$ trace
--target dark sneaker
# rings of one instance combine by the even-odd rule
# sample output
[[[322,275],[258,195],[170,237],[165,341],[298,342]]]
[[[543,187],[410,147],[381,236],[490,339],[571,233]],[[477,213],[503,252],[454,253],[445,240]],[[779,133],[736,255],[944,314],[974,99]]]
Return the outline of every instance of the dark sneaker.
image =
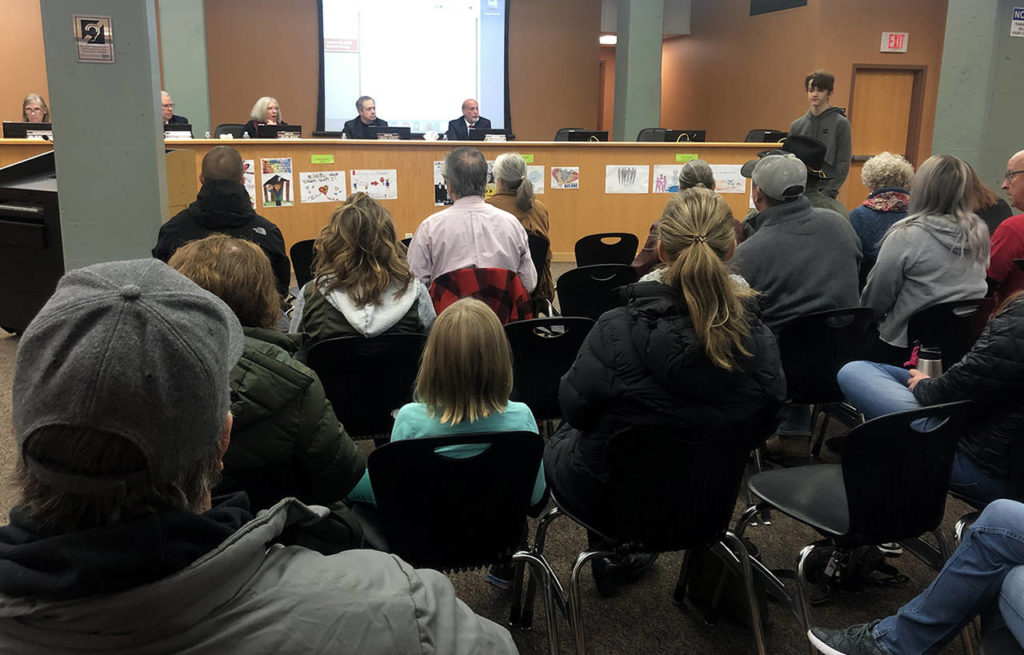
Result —
[[[812,645],[820,652],[826,655],[890,655],[886,650],[879,646],[872,634],[873,629],[880,622],[878,620],[865,624],[855,625],[843,630],[829,630],[815,627],[810,629],[807,636]]]
[[[485,581],[495,587],[502,590],[510,590],[513,584],[514,568],[512,564],[496,564],[491,567],[489,572],[485,577]]]
[[[592,562],[592,573],[598,593],[603,597],[613,596],[622,585],[636,582],[648,568],[652,566],[658,557],[657,553],[633,553],[629,554],[595,558]]]
[[[886,542],[877,545],[877,548],[888,557],[899,557],[903,552],[903,546],[898,542]]]

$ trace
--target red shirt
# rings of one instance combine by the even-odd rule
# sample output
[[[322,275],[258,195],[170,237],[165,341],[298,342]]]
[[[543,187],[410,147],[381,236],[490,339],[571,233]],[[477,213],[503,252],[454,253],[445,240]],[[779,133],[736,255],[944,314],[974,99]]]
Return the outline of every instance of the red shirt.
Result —
[[[999,283],[993,295],[997,308],[1008,297],[1017,291],[1024,290],[1024,272],[1014,263],[1014,259],[1024,259],[1024,214],[1018,214],[1003,221],[991,236],[991,254],[987,277]]]

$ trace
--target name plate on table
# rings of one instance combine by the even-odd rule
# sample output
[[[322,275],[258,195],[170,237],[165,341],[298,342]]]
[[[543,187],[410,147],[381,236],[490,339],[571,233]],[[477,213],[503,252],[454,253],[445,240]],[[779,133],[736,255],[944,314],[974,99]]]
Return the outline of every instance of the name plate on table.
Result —
[[[52,130],[32,130],[30,129],[26,131],[26,139],[44,140],[53,141],[53,135]]]
[[[193,138],[191,132],[187,131],[173,130],[169,130],[164,132],[164,136],[165,140],[190,140]]]
[[[485,142],[507,142],[506,134],[487,134],[483,137]]]

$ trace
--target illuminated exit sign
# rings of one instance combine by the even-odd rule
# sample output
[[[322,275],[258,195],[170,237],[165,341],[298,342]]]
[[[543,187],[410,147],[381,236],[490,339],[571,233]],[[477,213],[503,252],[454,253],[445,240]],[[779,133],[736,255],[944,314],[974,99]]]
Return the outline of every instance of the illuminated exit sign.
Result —
[[[881,36],[880,52],[887,52],[902,53],[907,52],[907,48],[909,37],[909,33],[903,32],[883,32]]]

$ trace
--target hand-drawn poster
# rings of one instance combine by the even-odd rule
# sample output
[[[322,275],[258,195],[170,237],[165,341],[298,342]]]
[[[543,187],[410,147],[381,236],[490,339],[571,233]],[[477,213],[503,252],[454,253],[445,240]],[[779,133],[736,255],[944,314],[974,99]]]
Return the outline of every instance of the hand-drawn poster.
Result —
[[[305,203],[334,202],[342,202],[346,197],[345,171],[317,171],[315,172],[300,172],[300,202]]]
[[[550,176],[552,189],[579,189],[580,179],[580,168],[575,167],[552,167]]]
[[[645,194],[649,192],[649,181],[650,167],[645,165],[606,165],[605,194],[634,193]]]
[[[251,204],[254,209],[256,206],[256,196],[255,167],[254,160],[248,159],[250,160],[243,160],[243,183],[249,195]]]
[[[434,206],[446,206],[454,203],[448,195],[444,177],[444,161],[433,161],[433,168],[434,202]]]
[[[360,191],[367,193],[370,197],[377,200],[388,199],[397,199],[397,169],[355,170],[350,170],[350,189],[352,193]]]
[[[679,172],[682,166],[679,163],[674,165],[654,165],[653,193],[677,193],[679,190]]]
[[[533,190],[535,194],[543,194],[545,186],[545,168],[542,164],[537,166],[529,165],[527,167],[527,177],[533,185]]]
[[[487,172],[488,170],[487,182],[485,192],[485,198],[489,198],[496,193],[496,185],[493,171],[494,161],[487,161]]]
[[[264,208],[293,206],[294,200],[292,165],[292,158],[271,158],[269,159],[261,159],[261,186],[262,204]]]
[[[746,179],[741,174],[741,165],[733,165],[713,164],[710,165],[716,185],[715,191],[721,194],[730,193],[743,194],[747,191]]]

